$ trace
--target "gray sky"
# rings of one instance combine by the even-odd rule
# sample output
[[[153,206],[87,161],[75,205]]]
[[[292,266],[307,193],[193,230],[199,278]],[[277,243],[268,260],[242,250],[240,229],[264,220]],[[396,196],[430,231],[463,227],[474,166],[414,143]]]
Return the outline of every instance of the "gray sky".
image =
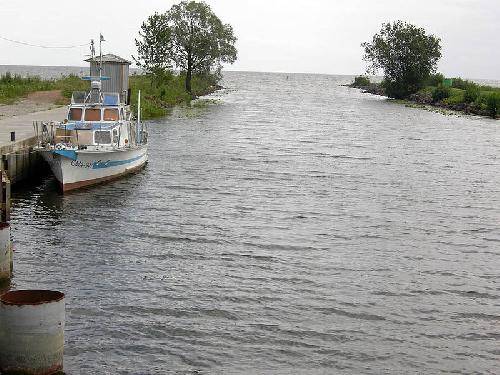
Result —
[[[442,38],[443,56],[438,69],[447,75],[474,78],[500,79],[500,0],[301,0],[208,0],[206,1],[223,21],[232,25],[238,38],[238,61],[228,69],[235,70],[345,74],[358,74],[364,71],[361,43],[368,40],[379,30],[382,23],[399,19],[411,22]],[[142,22],[155,11],[164,12],[176,1],[166,0],[146,0],[130,2],[116,0],[75,2],[66,0],[41,1],[37,0],[18,1],[0,0],[0,36],[36,44],[53,45],[71,45],[84,43],[102,33],[106,37],[105,50],[127,58],[135,53],[134,39]],[[17,45],[0,39],[0,65],[67,65],[86,66],[82,61],[88,51],[87,47],[65,50],[43,49]]]

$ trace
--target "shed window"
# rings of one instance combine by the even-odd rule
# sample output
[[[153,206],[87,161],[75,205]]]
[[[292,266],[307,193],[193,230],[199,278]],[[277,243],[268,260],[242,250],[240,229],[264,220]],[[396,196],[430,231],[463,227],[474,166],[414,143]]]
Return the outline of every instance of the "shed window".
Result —
[[[81,121],[82,115],[82,109],[80,108],[71,108],[69,112],[68,119],[69,120],[77,121]]]
[[[99,109],[86,109],[85,112],[85,121],[101,121],[101,110]]]
[[[104,109],[104,113],[103,117],[104,121],[118,121],[119,116],[118,113],[118,109],[112,109],[106,108],[108,109]]]
[[[109,131],[95,131],[94,134],[94,143],[97,144],[111,144],[111,132]]]

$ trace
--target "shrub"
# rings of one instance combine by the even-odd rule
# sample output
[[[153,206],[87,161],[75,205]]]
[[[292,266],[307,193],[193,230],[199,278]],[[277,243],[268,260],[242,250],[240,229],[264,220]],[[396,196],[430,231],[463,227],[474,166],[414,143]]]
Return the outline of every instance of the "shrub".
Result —
[[[464,90],[466,90],[468,86],[472,85],[470,84],[474,85],[475,84],[467,80],[457,77],[458,78],[453,78],[453,80],[452,87]]]
[[[482,92],[481,91],[475,102],[476,105],[483,109],[486,109],[487,105],[488,94],[486,94]]]
[[[53,82],[54,89],[60,89],[63,97],[67,98],[71,98],[73,91],[85,91],[89,90],[89,82],[83,80],[79,77],[73,74],[69,74],[71,75],[61,77],[61,78]]]
[[[404,99],[408,98],[412,94],[418,92],[422,87],[418,84],[413,84],[400,81],[395,81],[383,80],[381,85],[384,89],[387,96],[391,98],[400,99]]]
[[[475,102],[478,98],[480,94],[480,90],[478,86],[474,84],[471,84],[466,87],[464,95],[464,100],[466,103],[470,103]]]
[[[368,77],[364,76],[356,76],[354,80],[353,86],[358,87],[364,87],[369,86],[371,82],[370,81]]]
[[[500,93],[493,93],[488,96],[487,101],[487,108],[489,113],[492,118],[496,118],[497,116],[500,112]]]
[[[185,89],[185,78],[184,74],[174,74],[167,72],[155,73],[157,74],[135,75],[130,77],[130,86],[132,90],[131,107],[135,113],[137,110],[137,99],[138,91],[141,90],[141,110],[143,119],[158,117],[165,115],[170,107],[179,104],[190,103],[192,97]],[[212,92],[218,78],[212,74],[207,73],[200,75],[194,75],[192,78],[192,89],[194,94],[201,95]]]
[[[449,94],[447,98],[443,99],[444,103],[452,105],[461,104],[464,102],[464,90],[459,89],[455,88],[446,88],[449,90]]]
[[[26,95],[31,92],[38,91],[49,90],[53,89],[54,84],[53,81],[43,80],[37,76],[33,76],[23,77],[19,75],[12,75],[9,71],[4,75],[0,76],[0,103],[7,103],[15,101],[18,98]]]
[[[426,86],[434,86],[436,87],[442,85],[443,81],[445,78],[443,74],[439,73],[434,73],[436,74],[431,74],[427,79],[425,83]]]
[[[432,96],[433,102],[438,102],[443,100],[449,97],[450,95],[451,90],[447,87],[443,86],[439,86],[433,91]]]
[[[167,85],[174,79],[174,75],[172,71],[161,69],[163,70],[156,69],[151,75],[151,83],[156,85],[156,87],[160,87],[163,85]]]

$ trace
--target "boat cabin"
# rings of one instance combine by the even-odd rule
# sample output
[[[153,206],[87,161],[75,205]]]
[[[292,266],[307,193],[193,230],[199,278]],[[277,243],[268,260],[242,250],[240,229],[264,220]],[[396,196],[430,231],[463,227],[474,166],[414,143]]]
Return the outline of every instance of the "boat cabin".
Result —
[[[77,92],[73,93],[71,105],[69,106],[67,118],[56,130],[55,137],[55,142],[63,144],[70,147],[76,147],[80,149],[105,148],[118,148],[130,145],[130,139],[134,139],[134,130],[136,129],[128,124],[132,120],[132,116],[128,106],[120,102],[120,97],[118,93],[99,93],[99,97],[92,99],[92,92]]]
[[[75,121],[79,122],[83,121],[90,122],[110,122],[122,120],[126,120],[125,113],[123,108],[95,107],[96,106],[88,107],[78,107],[74,106],[69,108],[68,116],[67,117],[68,121]]]

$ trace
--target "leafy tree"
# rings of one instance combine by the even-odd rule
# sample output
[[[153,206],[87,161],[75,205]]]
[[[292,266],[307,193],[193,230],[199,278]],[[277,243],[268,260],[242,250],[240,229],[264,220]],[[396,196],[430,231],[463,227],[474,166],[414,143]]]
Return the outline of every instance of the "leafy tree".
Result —
[[[170,47],[171,31],[167,26],[165,16],[161,14],[156,13],[148,18],[147,21],[143,22],[139,34],[142,40],[135,39],[136,46],[138,50],[138,58],[132,56],[136,64],[146,72],[159,76],[163,75],[166,71],[172,68],[171,61],[167,58]]]
[[[424,29],[402,21],[383,24],[379,33],[375,34],[371,42],[362,43],[365,53],[363,58],[370,64],[366,71],[375,75],[381,69],[384,73],[384,85],[387,95],[394,98],[405,98],[421,89],[425,82],[436,69],[437,63],[441,56],[440,39],[432,35],[427,35]]]
[[[202,75],[213,70],[220,71],[223,63],[232,63],[236,62],[237,52],[235,46],[236,38],[233,33],[233,29],[229,24],[225,24],[217,17],[206,3],[193,1],[182,1],[163,14],[151,16],[141,27],[140,40],[136,40],[138,51],[137,64],[152,72],[156,69],[160,70],[172,67],[178,68],[186,75],[185,86],[187,92],[192,93],[191,82],[194,73]]]
[[[442,85],[445,78],[443,74],[441,73],[437,73],[433,74],[430,74],[425,83],[426,86],[434,86],[436,87]]]

